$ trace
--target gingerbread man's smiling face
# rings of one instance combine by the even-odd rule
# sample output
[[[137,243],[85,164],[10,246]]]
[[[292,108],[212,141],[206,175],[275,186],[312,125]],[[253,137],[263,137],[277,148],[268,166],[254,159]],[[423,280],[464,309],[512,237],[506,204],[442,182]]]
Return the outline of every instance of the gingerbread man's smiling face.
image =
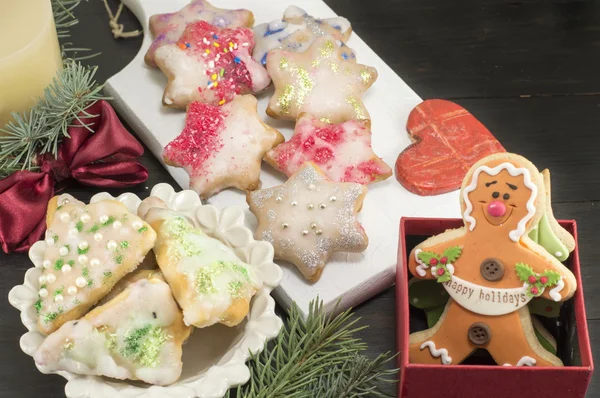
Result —
[[[515,242],[527,231],[532,224],[538,211],[540,198],[539,186],[536,173],[532,172],[529,167],[512,162],[504,160],[492,160],[473,169],[463,188],[462,197],[465,221],[470,231],[474,231],[477,225],[487,225],[505,230],[507,235]]]

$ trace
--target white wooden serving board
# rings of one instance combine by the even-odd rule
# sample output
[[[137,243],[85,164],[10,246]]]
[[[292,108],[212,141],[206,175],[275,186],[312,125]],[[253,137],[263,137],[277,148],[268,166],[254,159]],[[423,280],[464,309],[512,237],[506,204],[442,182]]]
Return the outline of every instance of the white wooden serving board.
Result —
[[[280,286],[273,293],[280,304],[287,308],[294,300],[304,313],[308,312],[309,302],[317,296],[324,301],[327,310],[332,310],[340,298],[339,311],[357,305],[388,287],[394,283],[399,230],[399,221],[402,216],[427,217],[460,217],[458,192],[432,197],[421,197],[408,192],[392,176],[387,181],[370,185],[360,218],[370,240],[369,248],[362,254],[338,254],[327,264],[319,282],[310,285],[292,265],[283,263],[284,276]],[[166,80],[159,69],[149,67],[143,62],[144,55],[152,40],[147,28],[149,16],[159,13],[173,12],[186,6],[187,0],[124,0],[125,5],[131,9],[141,22],[146,32],[141,50],[130,64],[106,83],[106,93],[114,98],[115,107],[158,159],[162,159],[163,148],[181,132],[184,126],[185,112],[162,107],[161,100]],[[375,152],[393,167],[399,153],[410,144],[405,126],[409,113],[421,100],[417,94],[354,33],[348,44],[357,54],[358,62],[375,67],[380,76],[363,98],[372,118],[373,146]],[[212,0],[215,6],[223,8],[247,8],[253,10],[257,24],[280,19],[288,6],[296,4],[315,17],[326,18],[337,16],[322,0]],[[209,199],[209,203],[220,207],[238,205],[246,209],[248,226],[254,229],[256,222],[245,201],[245,193],[234,190],[227,190]],[[280,130],[289,139],[293,133],[294,123],[273,120],[264,113],[273,89],[259,96],[259,112],[267,123]],[[284,183],[285,177],[264,164],[261,180],[263,189]],[[189,188],[189,177],[183,169],[164,165],[183,189]]]

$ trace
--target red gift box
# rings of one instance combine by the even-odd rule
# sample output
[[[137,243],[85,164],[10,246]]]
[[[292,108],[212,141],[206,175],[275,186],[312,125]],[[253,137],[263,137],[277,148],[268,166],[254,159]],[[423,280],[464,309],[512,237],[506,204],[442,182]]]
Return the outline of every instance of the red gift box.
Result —
[[[569,366],[561,367],[515,367],[472,365],[428,365],[408,363],[408,346],[410,331],[410,316],[408,290],[408,282],[410,274],[408,270],[408,257],[414,245],[429,237],[464,225],[462,219],[444,219],[402,218],[400,225],[400,234],[396,288],[398,365],[400,369],[398,397],[421,398],[438,397],[455,398],[532,397],[585,397],[594,370],[587,325],[579,260],[578,247],[565,263],[573,273],[578,283],[578,288],[573,298],[566,303],[561,310],[561,316],[567,331],[564,339],[558,341],[559,347],[559,357]],[[560,221],[561,225],[572,234],[577,242],[576,221]]]

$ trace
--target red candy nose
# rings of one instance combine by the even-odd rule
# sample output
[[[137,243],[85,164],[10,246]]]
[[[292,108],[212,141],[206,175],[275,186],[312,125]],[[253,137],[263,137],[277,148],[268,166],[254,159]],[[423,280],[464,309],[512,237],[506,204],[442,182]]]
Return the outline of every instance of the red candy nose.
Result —
[[[501,217],[505,214],[506,210],[506,208],[503,202],[498,201],[494,201],[488,204],[488,212],[490,216],[495,217]]]

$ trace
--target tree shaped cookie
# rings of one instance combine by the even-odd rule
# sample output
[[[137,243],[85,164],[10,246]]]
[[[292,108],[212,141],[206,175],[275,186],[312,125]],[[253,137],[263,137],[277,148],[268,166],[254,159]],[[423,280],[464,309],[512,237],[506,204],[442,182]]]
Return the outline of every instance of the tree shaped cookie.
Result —
[[[465,227],[430,238],[413,249],[409,257],[409,271],[417,278],[438,280],[451,297],[440,319],[433,328],[410,335],[409,358],[412,363],[439,364],[458,364],[478,348],[486,349],[499,365],[560,366],[563,362],[542,347],[536,338],[527,304],[536,296],[560,302],[571,298],[578,286],[573,274],[552,255],[529,238],[528,234],[539,221],[546,210],[545,188],[539,171],[526,159],[518,155],[503,153],[489,156],[476,163],[468,172],[463,182],[460,198]]]
[[[353,182],[365,184],[386,179],[392,174],[391,168],[373,152],[371,145],[371,139],[370,120],[363,121],[353,120],[338,124],[330,124],[322,122],[311,114],[301,114],[297,121],[294,134],[290,140],[269,151],[265,159],[268,163],[288,176],[292,175],[308,161],[315,162],[327,177],[336,182]]]
[[[176,43],[162,46],[155,52],[155,62],[168,78],[168,83],[163,96],[163,103],[167,106],[183,108],[194,100],[214,105],[221,105],[232,100],[236,95],[260,92],[270,84],[270,78],[265,68],[250,57],[254,44],[252,30],[247,28],[222,29],[201,21],[190,24]]]
[[[220,107],[194,102],[188,108],[185,128],[179,136],[165,147],[163,158],[167,164],[185,168],[190,176],[190,187],[203,198],[207,198],[228,187],[233,187],[244,190],[253,190],[259,188],[260,180],[261,162],[266,152],[284,140],[283,136],[277,131],[261,121],[257,113],[257,99],[249,95],[237,97],[230,103]]]
[[[532,240],[545,248],[548,252],[556,257],[559,261],[563,262],[567,260],[570,254],[575,248],[575,241],[573,236],[560,225],[554,216],[551,204],[551,184],[550,173],[547,169],[541,172],[544,182],[546,197],[546,211],[535,228],[530,232],[529,236]]]
[[[148,198],[142,204],[139,211],[144,218],[157,232],[158,237],[154,250],[159,266],[173,290],[173,294],[183,311],[185,324],[203,328],[219,323],[229,326],[237,326],[248,314],[251,299],[262,285],[251,266],[241,261],[231,249],[219,241],[194,228],[184,216],[177,212],[166,209],[164,202],[156,198]]]
[[[298,53],[281,50],[272,50],[267,57],[267,68],[275,87],[275,92],[269,103],[266,113],[275,118],[294,120],[303,112],[310,113],[323,121],[330,123],[338,123],[353,119],[364,120],[370,118],[361,98],[363,94],[377,79],[377,71],[373,68],[344,60],[339,53],[339,47],[333,36],[324,36],[315,40],[306,51]]]
[[[324,267],[330,256],[336,252],[361,252],[367,249],[368,238],[363,228],[357,220],[357,216],[368,189],[361,184],[351,183],[336,183],[326,178],[314,163],[308,162],[295,173],[285,184],[272,188],[249,193],[247,199],[251,212],[258,218],[258,226],[254,237],[272,243],[275,250],[275,257],[292,263],[301,271],[305,278],[312,282],[319,280]]]
[[[156,66],[154,57],[157,49],[164,45],[176,43],[184,31],[187,25],[194,22],[203,21],[220,28],[252,27],[254,23],[254,17],[252,12],[244,9],[234,10],[221,9],[213,6],[206,0],[194,0],[178,12],[172,13],[152,15],[149,21],[149,27],[154,39],[145,56],[145,62],[149,65]]]
[[[35,306],[38,313],[38,325],[41,331],[47,334],[52,332],[68,321],[80,318],[105,295],[109,292],[122,277],[134,270],[153,246],[156,236],[155,232],[138,217],[130,213],[124,205],[118,201],[106,200],[87,205],[75,200],[58,203],[58,197],[54,197],[48,204],[46,242],[47,248],[44,254],[42,275],[39,277],[40,289],[38,293],[39,298]]]
[[[80,320],[67,322],[58,330],[46,338],[37,350],[34,356],[37,365],[51,371],[64,370],[85,375],[105,376],[117,379],[140,380],[150,384],[161,385],[169,385],[178,380],[182,370],[182,345],[189,336],[192,329],[184,325],[181,313],[171,293],[171,289],[160,275],[160,272],[140,271],[128,286],[110,301],[96,308]]]
[[[356,57],[353,51],[344,44],[350,37],[352,31],[350,23],[346,18],[340,17],[324,19],[317,19],[311,16],[305,11],[296,6],[289,6],[284,13],[283,19],[258,25],[253,30],[255,35],[256,45],[253,52],[253,59],[265,65],[268,52],[273,49],[280,49],[293,52],[303,52],[313,43],[316,38],[326,35],[330,35],[335,38],[340,46],[340,54],[344,59],[354,61]]]

